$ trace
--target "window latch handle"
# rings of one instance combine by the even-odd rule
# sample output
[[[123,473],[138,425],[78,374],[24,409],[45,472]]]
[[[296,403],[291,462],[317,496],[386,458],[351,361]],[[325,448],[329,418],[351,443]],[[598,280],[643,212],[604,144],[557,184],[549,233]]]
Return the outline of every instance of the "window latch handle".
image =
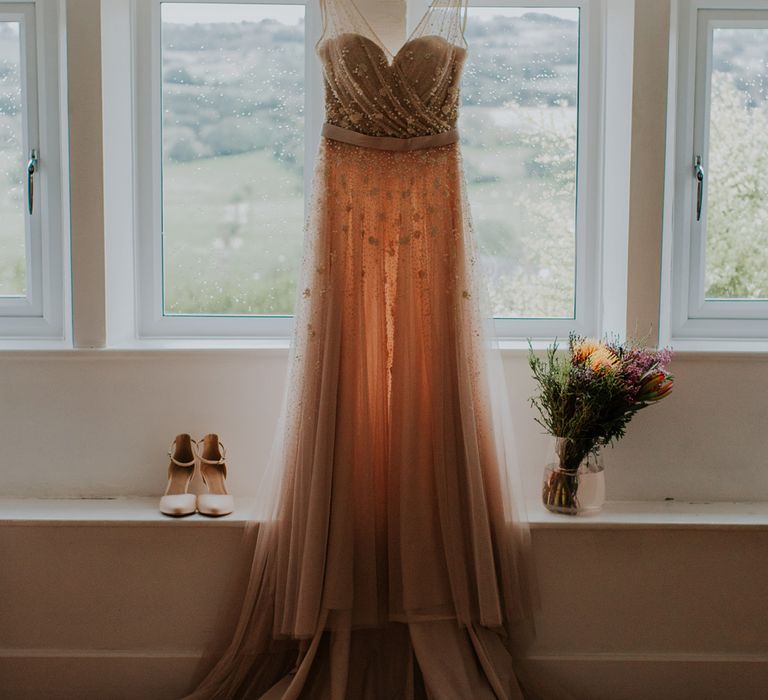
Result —
[[[697,182],[696,218],[697,222],[701,220],[703,197],[703,192],[705,173],[702,163],[702,159],[700,155],[696,155],[694,161],[694,172]]]
[[[31,149],[30,156],[27,167],[27,183],[28,205],[29,214],[32,215],[34,202],[34,175],[37,171],[38,167],[38,153],[36,149]]]

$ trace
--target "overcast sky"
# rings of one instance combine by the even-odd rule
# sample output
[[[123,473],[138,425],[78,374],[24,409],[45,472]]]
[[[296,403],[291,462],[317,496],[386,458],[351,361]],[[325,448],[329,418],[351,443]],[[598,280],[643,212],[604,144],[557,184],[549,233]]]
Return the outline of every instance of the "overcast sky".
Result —
[[[297,24],[304,15],[304,5],[278,5],[223,3],[181,3],[167,2],[162,4],[162,17],[164,22],[186,24],[224,22],[257,22],[267,18],[271,18],[287,24]],[[519,17],[528,12],[544,13],[574,21],[578,19],[578,10],[574,8],[519,8],[473,7],[470,11],[471,16],[476,16],[486,19],[495,16]]]
[[[162,4],[162,19],[166,22],[187,24],[221,22],[257,22],[267,18],[275,19],[287,24],[296,24],[304,15],[304,5],[276,5],[217,3],[175,3],[169,2]]]

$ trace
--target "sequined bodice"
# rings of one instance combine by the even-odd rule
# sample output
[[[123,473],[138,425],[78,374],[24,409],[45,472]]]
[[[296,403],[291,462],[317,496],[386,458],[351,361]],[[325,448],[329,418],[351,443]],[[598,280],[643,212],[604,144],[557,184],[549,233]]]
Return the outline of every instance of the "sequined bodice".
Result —
[[[390,55],[364,20],[358,18],[355,3],[344,4],[343,0],[325,0],[326,12],[335,21],[318,45],[317,51],[324,68],[326,123],[370,136],[396,137],[401,139],[441,134],[456,127],[460,79],[466,53],[459,23],[461,3],[446,6],[441,10],[432,7],[416,30],[396,54]]]

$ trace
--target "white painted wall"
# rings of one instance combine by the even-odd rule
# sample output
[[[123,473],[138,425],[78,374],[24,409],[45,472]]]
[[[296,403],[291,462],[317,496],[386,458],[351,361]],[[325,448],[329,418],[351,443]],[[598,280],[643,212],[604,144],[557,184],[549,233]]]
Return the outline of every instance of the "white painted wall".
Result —
[[[247,576],[248,550],[242,528],[227,525],[168,521],[151,525],[0,525],[0,620],[0,696],[7,700],[173,700],[188,691],[210,663],[203,655],[216,653],[229,637]],[[557,678],[580,700],[762,700],[768,683],[768,620],[764,613],[764,582],[768,574],[767,529],[572,529],[534,529],[533,543],[540,580],[541,608],[536,621],[538,637],[528,656],[535,670]]]
[[[205,649],[223,645],[233,626],[247,576],[248,559],[243,546],[243,528],[177,526],[166,527],[150,526],[0,526],[0,553],[3,559],[3,574],[0,578],[0,696],[7,700],[99,700],[179,698],[190,685]]]
[[[229,451],[230,487],[236,495],[254,497],[272,444],[285,379],[286,351],[82,351],[4,354],[0,363],[0,423],[3,437],[0,458],[0,495],[7,497],[99,497],[161,494],[166,478],[168,444],[178,432],[189,432],[194,436],[218,431]],[[678,384],[670,398],[636,415],[626,438],[606,455],[609,500],[655,500],[671,497],[681,500],[768,500],[768,419],[765,410],[768,387],[768,357],[685,354],[673,362]],[[507,382],[527,495],[536,499],[541,472],[550,444],[537,425],[527,399],[534,391],[524,353],[508,353],[505,359]]]

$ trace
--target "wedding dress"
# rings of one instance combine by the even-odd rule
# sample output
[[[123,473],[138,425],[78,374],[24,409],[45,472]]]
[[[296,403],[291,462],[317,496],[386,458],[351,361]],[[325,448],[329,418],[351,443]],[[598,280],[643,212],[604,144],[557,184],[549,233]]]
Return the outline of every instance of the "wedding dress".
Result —
[[[324,31],[316,49],[325,73],[326,119],[315,175],[312,211],[308,223],[288,385],[281,416],[279,438],[270,460],[272,510],[259,526],[249,586],[232,644],[191,698],[259,698],[501,700],[522,697],[512,666],[505,629],[527,611],[530,593],[525,565],[526,530],[519,520],[509,481],[516,468],[505,406],[503,374],[489,318],[481,315],[483,292],[464,186],[456,125],[461,71],[467,52],[463,34],[467,0],[436,0],[397,54],[390,54],[351,0],[323,0]]]

